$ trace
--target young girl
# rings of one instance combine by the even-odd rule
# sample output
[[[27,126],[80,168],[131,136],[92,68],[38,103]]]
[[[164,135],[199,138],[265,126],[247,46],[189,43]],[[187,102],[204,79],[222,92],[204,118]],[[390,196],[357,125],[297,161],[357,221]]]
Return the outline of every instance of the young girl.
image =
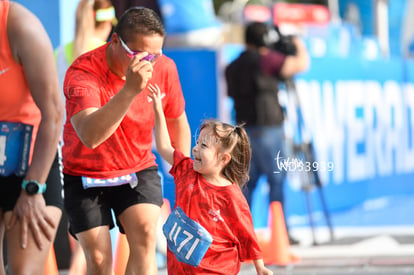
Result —
[[[201,125],[201,130],[196,145],[193,150],[194,161],[173,148],[170,141],[162,106],[162,99],[159,87],[149,84],[149,97],[152,99],[155,113],[155,138],[158,152],[172,166],[170,173],[174,176],[176,200],[174,210],[164,226],[164,230],[168,243],[167,261],[169,274],[238,274],[242,261],[253,260],[257,274],[274,274],[265,267],[261,255],[261,251],[253,227],[252,219],[247,202],[241,191],[241,187],[248,179],[251,152],[248,138],[244,129],[240,127],[214,121],[207,121]]]

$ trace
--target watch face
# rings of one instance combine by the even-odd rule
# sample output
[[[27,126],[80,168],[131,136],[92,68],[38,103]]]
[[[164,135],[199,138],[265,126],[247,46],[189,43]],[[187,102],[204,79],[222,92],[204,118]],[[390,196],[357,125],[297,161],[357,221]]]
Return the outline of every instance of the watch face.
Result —
[[[34,182],[28,182],[25,189],[27,193],[33,195],[33,194],[37,194],[37,193],[39,190],[39,185]]]

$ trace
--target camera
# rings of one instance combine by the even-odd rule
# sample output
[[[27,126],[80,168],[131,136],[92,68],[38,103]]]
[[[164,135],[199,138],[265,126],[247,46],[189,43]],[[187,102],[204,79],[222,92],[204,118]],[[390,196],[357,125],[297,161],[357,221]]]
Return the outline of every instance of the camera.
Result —
[[[288,55],[296,55],[297,50],[295,45],[293,41],[294,35],[284,35],[280,32],[279,27],[275,25],[276,26],[269,27],[268,33],[266,34],[267,38],[265,38],[265,40],[267,39],[269,43],[267,43],[269,48],[270,48],[283,54]]]

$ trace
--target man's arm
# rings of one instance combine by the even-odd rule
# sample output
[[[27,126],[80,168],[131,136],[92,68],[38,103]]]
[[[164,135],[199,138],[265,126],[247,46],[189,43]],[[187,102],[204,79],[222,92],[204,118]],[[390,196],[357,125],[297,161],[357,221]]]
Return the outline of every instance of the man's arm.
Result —
[[[35,180],[41,183],[45,183],[53,161],[57,152],[57,146],[62,126],[63,110],[63,104],[60,93],[52,45],[46,32],[38,18],[25,8],[17,3],[11,3],[8,18],[8,38],[14,59],[21,64],[32,96],[41,113],[41,120],[36,138],[32,160],[25,177],[28,180]],[[21,224],[21,247],[26,247],[31,234],[37,245],[40,249],[44,244],[44,236],[50,242],[53,237],[53,233],[57,225],[52,217],[47,213],[44,199],[41,193],[30,196],[22,190],[8,222],[8,229],[12,228],[18,220]]]
[[[293,37],[293,42],[296,46],[297,52],[295,56],[290,56],[292,55],[287,56],[283,65],[280,72],[281,76],[286,79],[293,77],[296,74],[304,71],[307,70],[310,64],[310,59],[306,47],[301,39],[297,37],[295,37],[294,39]]]
[[[126,81],[123,88],[104,105],[100,108],[91,108],[85,109],[75,114],[71,118],[71,122],[79,137],[83,144],[89,148],[94,149],[111,136],[119,126],[122,120],[126,114],[134,99],[139,93],[143,91],[148,81],[152,75],[153,68],[150,62],[146,61],[139,61],[148,54],[144,52],[136,55],[131,61],[128,67],[126,75]]]
[[[174,148],[180,151],[186,156],[190,156],[191,150],[191,132],[185,111],[183,114],[176,118],[172,119],[166,119],[168,129],[172,144]]]
[[[83,144],[89,148],[94,149],[107,139],[116,131],[132,103],[136,94],[123,89],[115,95],[110,101],[100,108],[87,108],[77,113],[71,117],[71,122],[79,137]]]
[[[41,122],[38,131],[31,164],[26,176],[27,179],[33,179],[42,183],[46,181],[51,165],[57,151],[57,146],[59,139],[63,116],[63,103],[60,94],[56,68],[52,46],[48,36],[41,23],[34,15],[25,8],[19,5],[12,4],[10,8],[8,27],[8,31],[10,44],[15,60],[23,66],[23,71],[33,98],[41,113]]]

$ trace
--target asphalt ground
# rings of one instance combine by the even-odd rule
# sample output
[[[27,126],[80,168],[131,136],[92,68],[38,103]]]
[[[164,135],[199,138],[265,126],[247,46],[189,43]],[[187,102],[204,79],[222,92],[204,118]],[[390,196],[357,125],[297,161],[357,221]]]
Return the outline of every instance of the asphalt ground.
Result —
[[[332,241],[326,229],[321,228],[315,232],[318,239],[318,244],[314,245],[308,229],[296,230],[296,236],[301,236],[300,245],[295,245],[288,248],[291,254],[301,259],[296,263],[283,266],[273,265],[267,265],[275,274],[284,275],[350,275],[371,275],[375,274],[382,275],[393,275],[414,274],[414,227],[394,227],[392,228],[375,228],[375,230],[366,228],[343,229],[339,228],[335,230],[335,237]],[[243,264],[239,275],[245,275],[256,274],[254,265],[250,264]],[[165,275],[168,273],[166,268],[160,268],[158,274]],[[67,270],[60,270],[59,275],[67,275]]]
[[[352,235],[348,232],[348,236],[338,237],[333,240],[328,240],[317,245],[309,244],[290,246],[290,253],[300,258],[299,262],[285,266],[267,265],[275,274],[286,275],[300,275],[304,274],[311,275],[315,274],[328,275],[369,275],[367,274],[391,275],[414,274],[414,228],[397,229],[393,228],[393,234],[388,234],[380,232],[373,234],[369,229],[359,229],[353,233],[358,235]],[[239,275],[256,274],[253,264],[243,264]],[[163,275],[168,273],[166,269],[160,269],[158,274]],[[320,232],[318,238],[323,239],[322,235]],[[406,234],[410,232],[413,234]]]
[[[275,274],[284,275],[305,275],[347,275],[351,274],[356,275],[369,275],[367,274],[391,275],[414,274],[414,257],[408,257],[404,258],[400,257],[388,257],[386,258],[370,258],[346,259],[330,258],[332,259],[304,260],[298,264],[286,266],[268,266]],[[245,275],[256,274],[254,266],[250,264],[243,264],[239,275]],[[161,269],[158,274],[163,275],[168,274],[166,269]]]

